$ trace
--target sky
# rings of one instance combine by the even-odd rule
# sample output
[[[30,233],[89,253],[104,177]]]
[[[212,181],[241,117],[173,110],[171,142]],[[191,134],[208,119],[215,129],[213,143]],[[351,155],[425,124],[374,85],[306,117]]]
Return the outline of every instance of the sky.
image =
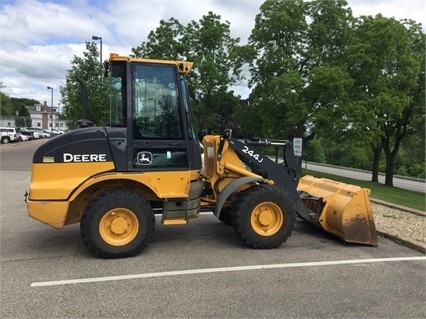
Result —
[[[221,16],[222,21],[230,21],[231,36],[241,38],[240,44],[245,44],[254,26],[254,21],[264,0],[53,0],[49,1],[35,0],[0,0],[0,79],[4,86],[1,91],[11,97],[33,99],[51,104],[51,91],[46,86],[53,87],[53,106],[58,106],[61,98],[59,88],[64,85],[67,72],[71,67],[70,61],[76,56],[81,56],[85,49],[85,41],[92,41],[92,36],[102,37],[103,60],[107,58],[111,52],[127,55],[131,54],[131,48],[136,47],[146,40],[149,32],[158,28],[160,20],[169,20],[172,16],[185,25],[193,20],[197,21],[210,11]],[[354,16],[381,14],[386,17],[400,19],[411,19],[421,23],[426,33],[426,0],[347,0]],[[242,86],[233,89],[243,97],[248,97],[249,89]]]

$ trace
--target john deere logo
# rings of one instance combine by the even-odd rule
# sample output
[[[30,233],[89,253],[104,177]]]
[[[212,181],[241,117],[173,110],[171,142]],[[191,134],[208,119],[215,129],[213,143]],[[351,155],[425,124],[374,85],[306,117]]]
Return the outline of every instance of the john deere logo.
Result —
[[[142,151],[144,152],[139,152],[137,158],[138,164],[143,165],[150,165],[152,162],[153,156],[151,152],[150,152]]]

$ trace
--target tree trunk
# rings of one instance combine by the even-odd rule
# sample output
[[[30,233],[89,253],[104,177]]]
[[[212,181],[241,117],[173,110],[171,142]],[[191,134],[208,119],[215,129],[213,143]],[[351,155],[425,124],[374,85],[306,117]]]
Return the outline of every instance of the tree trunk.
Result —
[[[389,158],[386,159],[386,166],[385,185],[388,186],[393,186],[393,177],[394,173],[393,172],[394,166],[394,162],[395,158],[391,154]]]
[[[382,149],[382,145],[380,144],[376,146],[374,146],[372,147],[373,151],[373,155],[372,172],[372,182],[379,182],[378,178],[379,172],[379,167],[380,157]]]
[[[393,186],[394,166],[396,157],[398,153],[401,140],[402,140],[403,135],[397,135],[397,137],[395,141],[394,147],[392,151],[390,149],[390,144],[389,139],[383,138],[382,136],[382,143],[386,158],[386,163],[385,184],[387,186]]]

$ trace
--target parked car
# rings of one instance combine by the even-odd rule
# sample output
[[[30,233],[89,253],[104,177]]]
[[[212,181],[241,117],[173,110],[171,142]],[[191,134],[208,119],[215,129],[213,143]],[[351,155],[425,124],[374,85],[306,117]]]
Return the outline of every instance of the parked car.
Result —
[[[21,128],[20,131],[21,134],[28,136],[30,140],[39,138],[39,134],[33,130],[27,129],[25,129]]]
[[[1,142],[2,144],[6,144],[10,142],[15,142],[19,141],[19,135],[18,137],[19,130],[18,128],[10,127],[0,127],[1,135]]]
[[[30,137],[22,133],[18,133],[19,139],[21,141],[26,141],[30,140]]]
[[[41,138],[49,138],[51,137],[50,133],[46,130],[40,129],[34,129],[34,131],[38,133],[40,139]]]
[[[1,138],[1,142],[2,144],[6,144],[10,142],[10,135],[9,137],[7,129],[1,128],[0,127]]]
[[[52,137],[53,135],[53,131],[51,131],[43,129],[42,131],[45,137],[48,138]]]
[[[33,132],[33,135],[35,139],[44,138],[44,134],[41,133],[41,129],[37,128],[29,128],[29,130]]]
[[[59,130],[53,130],[52,133],[53,135],[51,136],[54,136],[59,135],[65,133],[63,131]]]

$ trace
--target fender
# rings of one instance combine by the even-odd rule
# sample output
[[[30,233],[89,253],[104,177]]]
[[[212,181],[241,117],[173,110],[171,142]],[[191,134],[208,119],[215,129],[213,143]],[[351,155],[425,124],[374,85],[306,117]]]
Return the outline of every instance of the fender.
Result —
[[[219,218],[222,207],[225,202],[230,195],[237,189],[243,185],[250,183],[267,183],[267,180],[260,177],[253,177],[249,176],[247,177],[241,177],[230,183],[225,187],[219,195],[215,209],[215,214],[217,218]]]
[[[92,185],[99,184],[106,182],[108,183],[114,180],[125,180],[132,181],[145,186],[151,190],[159,199],[174,198],[188,198],[189,186],[190,181],[194,179],[195,174],[194,171],[180,171],[178,172],[146,172],[142,174],[134,173],[123,173],[109,172],[94,176],[81,183],[73,192],[68,200],[72,202],[74,200],[83,192]]]

